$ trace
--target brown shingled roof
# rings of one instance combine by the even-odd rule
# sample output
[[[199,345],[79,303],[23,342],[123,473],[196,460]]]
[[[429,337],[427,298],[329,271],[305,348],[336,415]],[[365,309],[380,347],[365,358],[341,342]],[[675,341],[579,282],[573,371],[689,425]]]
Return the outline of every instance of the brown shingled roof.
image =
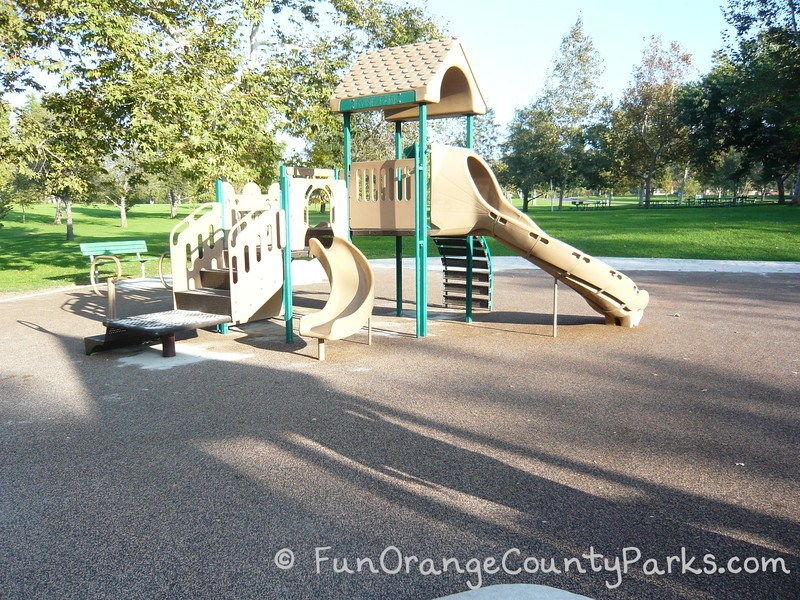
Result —
[[[404,106],[396,105],[385,109],[386,120],[411,120],[418,112],[417,103],[423,102],[430,105],[428,115],[435,117],[486,113],[486,105],[475,78],[465,52],[458,38],[450,37],[363,53],[336,89],[331,99],[331,106],[334,111],[341,112],[342,101],[379,97],[386,94],[405,92],[415,92],[415,101]]]

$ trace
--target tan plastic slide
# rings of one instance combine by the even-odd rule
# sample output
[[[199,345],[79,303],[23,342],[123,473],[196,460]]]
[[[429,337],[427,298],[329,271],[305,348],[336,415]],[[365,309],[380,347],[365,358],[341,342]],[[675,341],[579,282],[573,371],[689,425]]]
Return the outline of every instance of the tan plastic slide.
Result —
[[[649,299],[648,293],[638,288],[633,281],[607,264],[549,236],[528,217],[506,200],[490,167],[478,155],[467,149],[433,144],[431,156],[431,235],[442,236],[480,235],[493,237],[510,249],[578,292],[594,310],[605,316],[606,323],[630,327],[638,326]]]
[[[374,300],[374,276],[372,268],[366,258],[357,247],[344,238],[333,237],[331,247],[326,249],[316,237],[309,240],[310,254],[319,260],[329,279],[331,291],[326,304],[320,311],[303,316],[299,321],[300,336],[317,338],[319,342],[319,359],[324,360],[324,341],[342,339],[356,333],[370,321]]]

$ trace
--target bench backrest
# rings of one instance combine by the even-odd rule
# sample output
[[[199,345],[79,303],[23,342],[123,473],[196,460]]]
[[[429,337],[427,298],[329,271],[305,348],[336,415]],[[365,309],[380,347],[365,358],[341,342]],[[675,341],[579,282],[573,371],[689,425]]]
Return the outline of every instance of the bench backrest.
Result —
[[[109,241],[81,243],[79,248],[84,256],[114,255],[121,254],[135,254],[147,252],[147,246],[145,240],[122,240],[118,241]]]

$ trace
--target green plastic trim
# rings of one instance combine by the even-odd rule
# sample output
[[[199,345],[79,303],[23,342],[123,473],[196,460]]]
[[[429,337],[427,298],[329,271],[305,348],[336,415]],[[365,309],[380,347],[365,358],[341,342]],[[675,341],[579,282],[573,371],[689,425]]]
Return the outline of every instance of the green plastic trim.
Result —
[[[485,236],[480,236],[479,239],[484,251],[487,263],[489,274],[489,310],[493,310],[493,288],[494,282],[493,275],[492,256],[488,241]]]
[[[366,97],[341,100],[339,108],[339,112],[344,112],[373,109],[405,104],[412,104],[416,102],[416,92],[412,90],[399,92]]]

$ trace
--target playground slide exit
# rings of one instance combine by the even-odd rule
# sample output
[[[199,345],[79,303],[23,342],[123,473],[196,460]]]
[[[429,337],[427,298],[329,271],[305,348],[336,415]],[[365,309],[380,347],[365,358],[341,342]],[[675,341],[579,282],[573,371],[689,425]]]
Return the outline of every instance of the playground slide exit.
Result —
[[[646,290],[640,290],[632,280],[604,262],[583,253],[575,248],[548,235],[527,216],[506,200],[490,166],[471,150],[434,144],[431,153],[431,234],[439,236],[460,236],[469,235],[492,236],[504,245],[579,293],[593,309],[605,317],[606,323],[629,327],[637,326],[650,299]]]
[[[339,237],[333,237],[331,246],[327,249],[316,237],[309,240],[310,254],[319,260],[329,280],[331,289],[329,297],[323,308],[319,311],[305,315],[300,320],[299,327],[301,336],[316,338],[322,340],[336,340],[351,336],[359,331],[370,319],[374,302],[374,275],[371,266],[361,251],[346,239]]]

